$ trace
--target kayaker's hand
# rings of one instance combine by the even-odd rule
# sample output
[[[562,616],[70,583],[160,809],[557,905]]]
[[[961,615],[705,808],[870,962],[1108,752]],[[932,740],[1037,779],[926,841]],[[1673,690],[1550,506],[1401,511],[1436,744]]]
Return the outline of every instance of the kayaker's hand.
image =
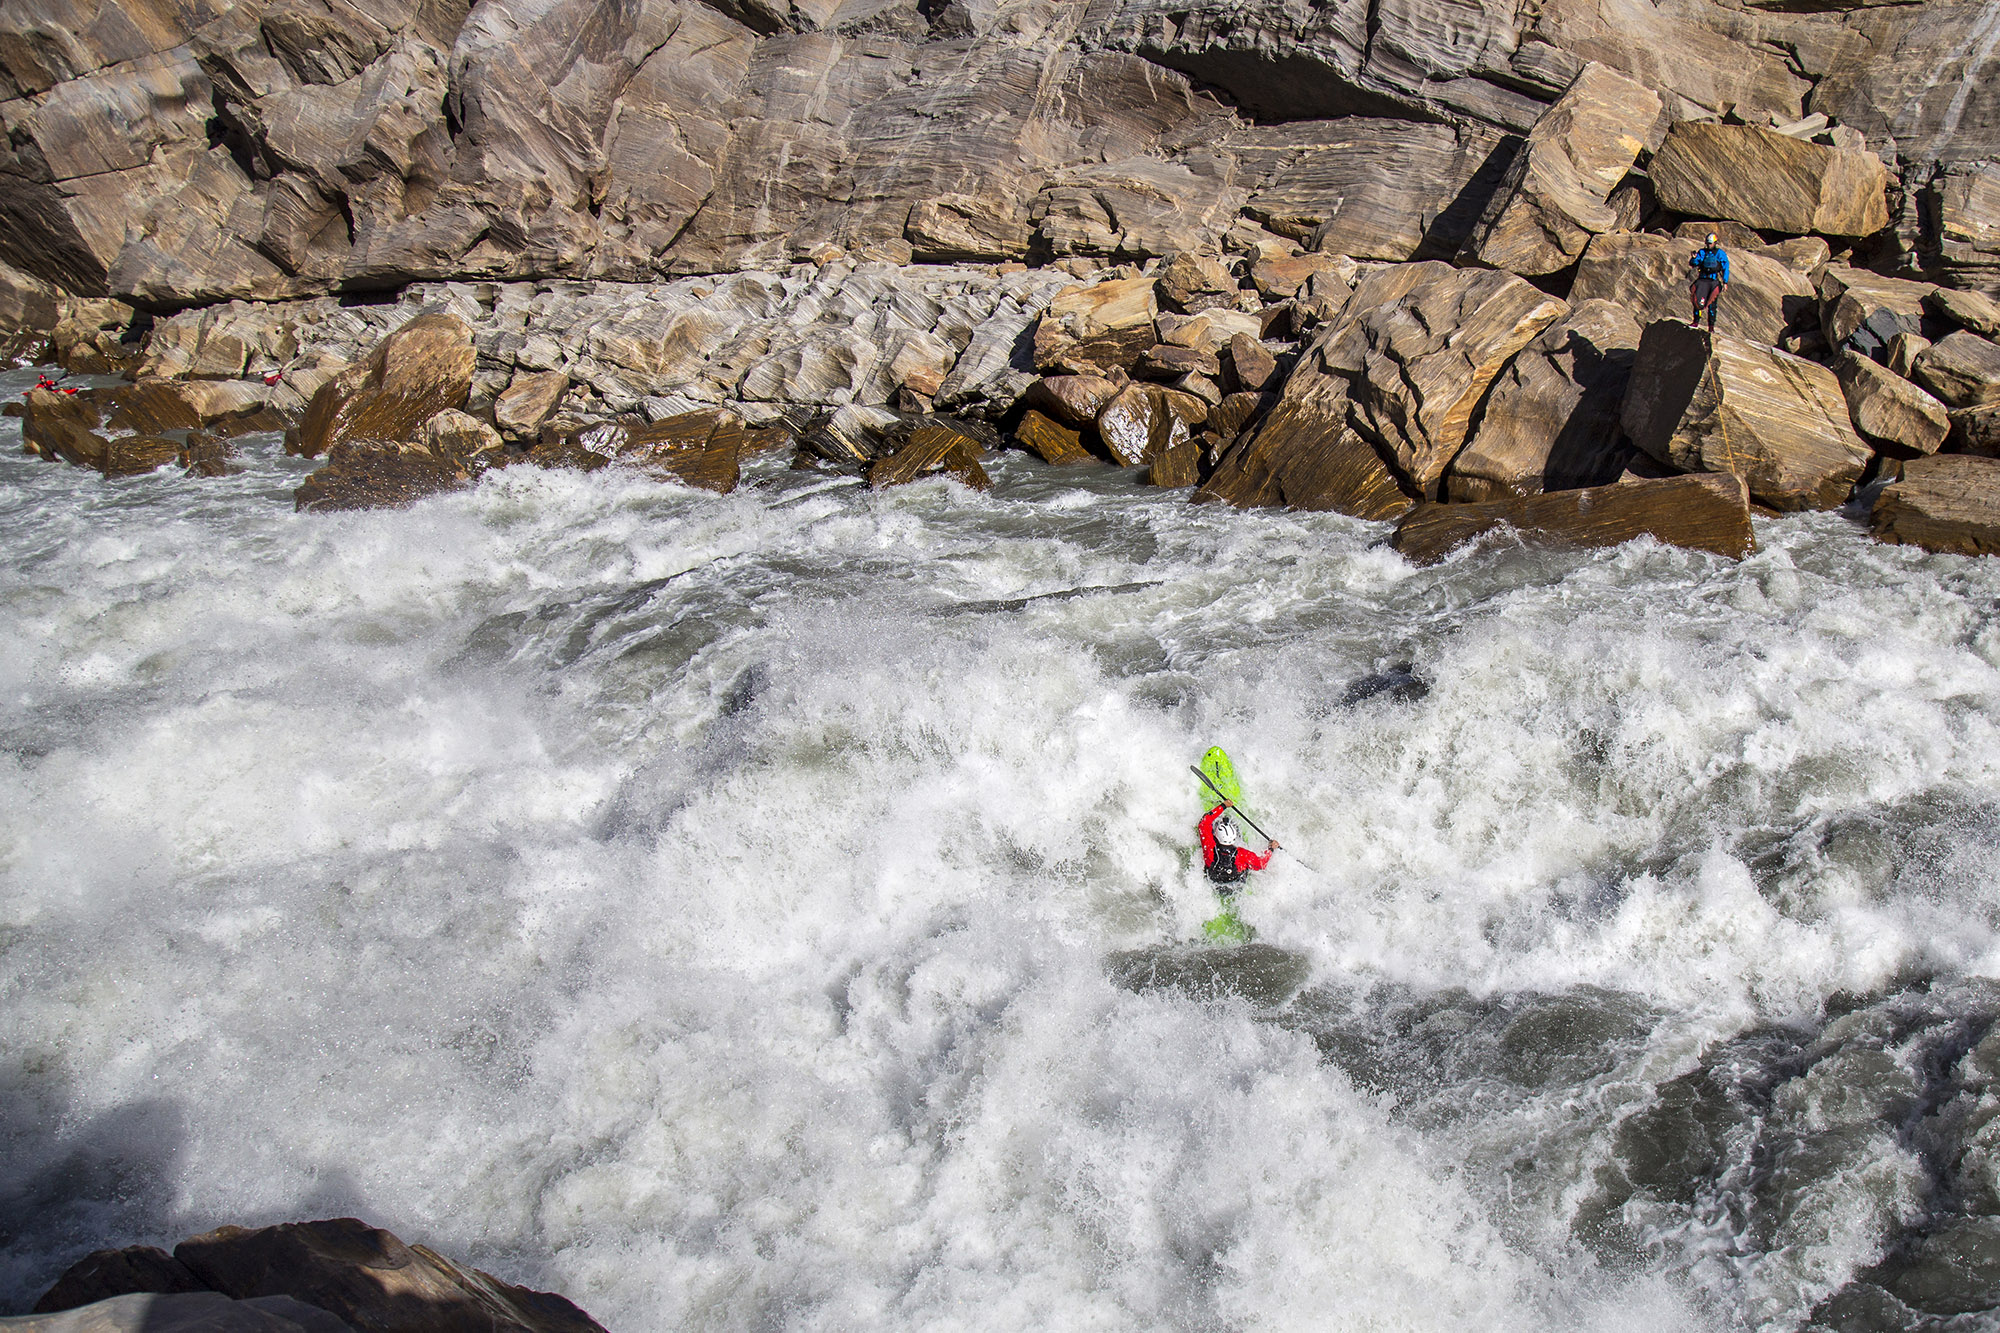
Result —
[[[1274,852],[1280,849],[1281,844],[1274,840],[1270,840],[1267,847],[1267,853]]]

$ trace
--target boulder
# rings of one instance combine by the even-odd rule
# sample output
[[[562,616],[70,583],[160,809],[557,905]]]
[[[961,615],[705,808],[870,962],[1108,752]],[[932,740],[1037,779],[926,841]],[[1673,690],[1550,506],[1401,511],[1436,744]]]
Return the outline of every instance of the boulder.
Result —
[[[1468,436],[1474,412],[1491,383],[1512,356],[1568,310],[1568,306],[1513,275],[1491,270],[1455,269],[1438,262],[1425,262],[1382,269],[1362,279],[1341,314],[1318,334],[1313,345],[1324,368],[1349,378],[1350,419],[1419,494],[1433,494],[1443,473]]]
[[[446,409],[423,422],[413,434],[412,443],[438,456],[450,458],[470,467],[482,468],[505,447],[499,432],[492,426],[457,409]]]
[[[1921,259],[1955,286],[1973,288],[2000,297],[2000,161],[1951,162],[1932,177],[1923,194],[1936,223],[1918,230],[1917,246]],[[1935,99],[1918,98],[1916,105]]]
[[[1950,427],[1946,448],[1951,452],[1973,454],[1989,457],[2000,457],[2000,402],[1982,406],[1955,410],[1949,413]]]
[[[210,1290],[189,1270],[165,1250],[147,1245],[95,1251],[68,1267],[35,1303],[33,1313],[45,1313],[69,1310],[132,1293],[176,1294]]]
[[[1520,352],[1493,383],[1476,436],[1457,454],[1445,476],[1445,496],[1455,502],[1480,502],[1615,482],[1633,451],[1623,438],[1620,411],[1641,331],[1639,325],[1616,304],[1595,300],[1579,303]]]
[[[130,435],[108,438],[94,465],[106,478],[143,475],[164,466],[178,462],[183,446],[180,440],[158,435]]]
[[[1913,368],[1916,380],[1950,408],[1965,408],[2000,401],[2000,345],[1969,331],[1960,330],[1946,335],[1914,359]]]
[[[1109,369],[1129,370],[1142,352],[1155,343],[1154,321],[1159,311],[1151,278],[1131,278],[1068,287],[1056,295],[1042,316],[1034,337],[1034,359],[1036,368],[1097,375]]]
[[[1063,425],[1038,411],[1028,410],[1014,431],[1017,442],[1048,464],[1061,466],[1098,461],[1083,445],[1081,433]]]
[[[1569,294],[1573,303],[1605,299],[1621,306],[1642,326],[1658,320],[1690,317],[1690,258],[1699,244],[1641,233],[1613,233],[1592,238],[1584,252]],[[1717,306],[1717,332],[1755,342],[1775,345],[1788,327],[1811,316],[1815,295],[1810,279],[1796,269],[1765,254],[1731,250],[1732,282]]]
[[[723,494],[733,491],[740,478],[740,463],[747,436],[741,417],[722,409],[698,409],[647,423],[623,420],[597,423],[573,432],[574,446],[660,478]],[[558,451],[555,465],[567,465],[567,451]]]
[[[1639,152],[1655,139],[1663,108],[1658,94],[1606,67],[1590,62],[1531,131],[1462,254],[1466,260],[1524,275],[1550,274],[1573,265],[1592,236],[1619,229],[1621,219],[1606,200],[1630,171]]]
[[[1844,351],[1834,367],[1854,425],[1860,434],[1884,453],[1904,458],[1935,453],[1946,438],[1951,424],[1945,406],[1920,388],[1852,349]]]
[[[1889,342],[1899,333],[1922,334],[1927,300],[1937,289],[1929,284],[1893,278],[1839,264],[1829,264],[1819,271],[1815,284],[1820,303],[1820,325],[1830,348],[1853,350],[1877,360],[1885,356]]]
[[[324,465],[306,477],[294,491],[295,508],[300,512],[366,509],[401,506],[469,482],[472,474],[465,465],[415,446],[365,439],[341,439],[326,451]]]
[[[1537,539],[1579,546],[1612,546],[1646,535],[1669,544],[1740,559],[1755,550],[1747,487],[1740,478],[1722,473],[1634,481],[1472,504],[1421,503],[1402,518],[1391,539],[1392,546],[1415,564],[1436,563],[1454,548],[1503,524]]]
[[[1980,292],[1936,286],[1924,298],[1925,307],[1939,317],[1957,326],[1990,339],[2000,333],[2000,302]]]
[[[1798,235],[1861,237],[1883,230],[1890,221],[1886,198],[1889,173],[1878,158],[1864,150],[1821,146],[1758,126],[1686,121],[1674,125],[1653,157],[1649,171],[1660,204],[1681,213],[1734,220],[1758,229]]]
[[[1123,385],[1098,375],[1050,375],[1031,384],[1022,398],[1023,405],[1071,427],[1091,427],[1104,408],[1118,393]]]
[[[1900,478],[1881,491],[1870,516],[1870,528],[1875,538],[1887,542],[1916,545],[1931,551],[1972,555],[2000,553],[2000,459],[1956,454],[1940,454],[1903,463]]]
[[[1250,278],[1255,290],[1267,300],[1282,300],[1295,296],[1311,278],[1322,273],[1333,275],[1350,285],[1357,270],[1353,260],[1342,254],[1307,253],[1294,255],[1274,255],[1257,259],[1251,269]]]
[[[1838,380],[1825,366],[1721,334],[1711,335],[1675,320],[1652,323],[1643,332],[1622,411],[1622,423],[1633,443],[1657,461],[1684,472],[1728,472],[1744,477],[1756,502],[1780,510],[1823,509],[1841,505],[1873,454],[1853,429]]]
[[[55,1312],[5,1320],[2,1326],[14,1333],[356,1333],[352,1325],[321,1308],[288,1297],[274,1296],[238,1301],[212,1291],[177,1294],[129,1294]]]
[[[1904,379],[1913,379],[1916,359],[1932,345],[1931,340],[1906,331],[1898,333],[1890,339],[1885,355],[1885,363],[1888,369]]]
[[[1162,343],[1214,353],[1220,352],[1233,337],[1240,335],[1255,338],[1260,336],[1263,322],[1260,314],[1225,307],[1208,309],[1191,316],[1162,313],[1156,321],[1156,330]]]
[[[1276,356],[1256,338],[1239,333],[1230,339],[1227,349],[1230,381],[1238,392],[1262,390],[1278,372]]]
[[[531,439],[537,436],[543,423],[551,417],[569,388],[569,379],[566,373],[556,370],[518,375],[495,399],[493,407],[494,423],[503,435],[516,439]]]
[[[475,360],[471,328],[454,314],[430,313],[417,316],[380,341],[367,356],[320,387],[308,405],[288,449],[312,458],[347,440],[406,442],[426,419],[448,408],[462,408],[469,396]]]
[[[1192,252],[1178,252],[1167,257],[1154,272],[1157,299],[1166,309],[1189,315],[1216,308],[1233,306],[1238,294],[1238,284],[1227,265],[1215,257]]]
[[[1153,346],[1141,354],[1133,368],[1133,373],[1144,378],[1171,381],[1186,375],[1220,376],[1221,363],[1213,352],[1163,343]]]
[[[249,1229],[229,1226],[183,1241],[173,1255],[209,1288],[240,1300],[284,1295],[328,1311],[357,1328],[388,1333],[602,1333],[600,1326],[562,1296],[507,1284],[479,1270],[465,1269],[424,1246],[408,1246],[390,1233],[350,1218]]]
[[[34,388],[22,394],[22,437],[24,450],[49,459],[62,459],[85,466],[94,466],[104,447],[103,438],[94,434],[103,419],[94,402],[79,395]]]
[[[1128,468],[1148,465],[1170,448],[1192,438],[1192,428],[1206,420],[1209,405],[1194,396],[1153,384],[1128,384],[1100,413],[1096,423],[1099,436],[1115,461]]]
[[[1166,488],[1193,487],[1200,480],[1199,469],[1202,450],[1198,442],[1191,438],[1177,443],[1158,455],[1148,467],[1144,479],[1148,485]]]
[[[876,462],[869,470],[868,483],[871,489],[908,483],[944,472],[976,490],[989,490],[991,482],[980,463],[982,442],[947,422],[933,421],[920,426],[890,455]]]
[[[1026,255],[1032,232],[1025,219],[995,207],[996,200],[949,194],[919,201],[910,208],[904,233],[916,262],[943,262],[1020,259]]]
[[[176,456],[176,461],[190,477],[220,477],[228,474],[235,450],[227,440],[215,437],[205,432],[195,431],[188,434]]]
[[[51,284],[0,261],[0,362],[16,359],[37,359],[46,349],[59,318],[59,293]]]
[[[107,430],[149,434],[197,428],[205,424],[202,416],[180,384],[162,380],[145,380],[129,385],[91,391],[91,395],[106,412],[105,426]]]
[[[1349,424],[1348,380],[1328,369],[1316,348],[1309,352],[1288,380],[1278,402],[1255,428],[1244,432],[1221,456],[1210,476],[1194,494],[1195,501],[1221,500],[1239,507],[1284,505],[1312,511],[1330,511],[1370,520],[1392,520],[1405,513],[1414,502],[1382,455]],[[1257,407],[1252,395],[1240,395],[1224,404]]]

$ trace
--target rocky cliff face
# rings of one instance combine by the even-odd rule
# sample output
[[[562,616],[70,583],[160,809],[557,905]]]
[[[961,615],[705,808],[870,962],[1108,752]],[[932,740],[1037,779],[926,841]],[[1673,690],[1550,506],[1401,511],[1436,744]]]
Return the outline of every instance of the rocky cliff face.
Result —
[[[1823,8],[1710,0],[1337,0],[1205,0],[712,0],[274,0],[20,0],[0,19],[1,261],[60,290],[162,308],[400,287],[414,281],[567,277],[629,280],[770,266],[841,252],[873,261],[1133,258],[1215,246],[1242,216],[1361,259],[1449,256],[1464,242],[1523,136],[1591,60],[1656,92],[1672,120],[1731,114],[1761,123],[1821,113],[1855,129],[1898,176],[1901,263],[1995,280],[1996,50],[1991,6],[1978,0]]]
[[[882,485],[942,471],[977,481],[991,421],[1046,458],[1101,458],[1202,497],[1396,517],[1418,501],[1508,500],[1678,471],[1732,472],[1761,506],[1821,508],[1930,449],[1985,451],[2000,362],[1976,294],[2000,289],[2000,9],[1977,0],[888,0],[18,0],[0,21],[0,351],[18,352],[49,332],[66,366],[166,380],[267,381],[253,408],[291,418],[339,410],[354,367],[413,317],[454,319],[455,396],[402,405],[399,425],[328,446],[357,503],[421,493],[522,458],[573,466],[673,453],[670,475],[727,490],[752,429]],[[35,405],[41,451],[124,476],[169,458],[215,470],[214,443],[70,416],[116,405]],[[1712,338],[1667,336],[1686,312],[1687,254],[1716,228],[1732,251],[1734,281]],[[1585,309],[1600,325],[1608,343],[1570,337]]]

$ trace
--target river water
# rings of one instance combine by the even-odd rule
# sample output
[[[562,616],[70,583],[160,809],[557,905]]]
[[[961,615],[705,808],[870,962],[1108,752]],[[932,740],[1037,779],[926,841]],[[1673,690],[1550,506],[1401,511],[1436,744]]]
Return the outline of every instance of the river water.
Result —
[[[21,457],[14,420],[0,421],[0,1129],[0,1301],[22,1310],[68,1261],[99,1245],[173,1242],[211,1226],[354,1214],[518,1282],[565,1292],[611,1329],[1794,1329],[1980,1326],[2000,1284],[2000,986],[2000,564],[1878,545],[1837,513],[1759,521],[1760,554],[1740,563],[1653,545],[1560,553],[1497,538],[1421,571],[1380,545],[1385,528],[1331,515],[1235,512],[1007,454],[985,496],[941,480],[881,493],[765,460],[726,498],[626,475],[510,469],[403,511],[298,516],[288,494],[310,466],[253,436],[233,477],[119,479]],[[1212,743],[1237,756],[1251,812],[1288,846],[1243,905],[1258,944],[1233,953],[1186,947],[1214,902],[1190,856],[1195,760]],[[1423,687],[1355,695],[1406,661]]]

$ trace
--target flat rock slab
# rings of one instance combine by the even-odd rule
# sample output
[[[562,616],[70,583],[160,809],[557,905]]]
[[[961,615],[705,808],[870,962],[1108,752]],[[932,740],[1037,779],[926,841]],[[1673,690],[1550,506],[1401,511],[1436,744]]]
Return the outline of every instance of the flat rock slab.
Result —
[[[1620,412],[1641,329],[1621,306],[1594,299],[1580,303],[1523,349],[1493,383],[1476,435],[1455,458],[1445,476],[1445,495],[1454,502],[1480,502],[1613,482],[1621,474],[1632,451],[1623,439]]]
[[[1523,275],[1553,274],[1575,262],[1592,236],[1617,229],[1622,219],[1606,201],[1631,169],[1640,151],[1653,139],[1664,110],[1658,94],[1607,67],[1591,62],[1535,125],[1463,253],[1468,260]]]
[[[1496,527],[1508,526],[1539,540],[1582,546],[1612,546],[1646,534],[1665,543],[1741,559],[1755,549],[1747,488],[1738,476],[1708,474],[1633,481],[1476,504],[1422,503],[1401,519],[1390,544],[1415,564],[1433,564],[1457,547]]]
[[[1128,370],[1156,340],[1155,321],[1159,311],[1153,279],[1141,277],[1067,287],[1053,298],[1038,324],[1034,339],[1034,358],[1037,369],[1093,373],[1109,369]]]
[[[1940,317],[1969,331],[1990,338],[2000,333],[2000,302],[1981,292],[1939,287],[1933,289],[1924,300],[1927,308]]]
[[[1024,414],[1015,432],[1017,442],[1050,465],[1065,466],[1098,461],[1083,444],[1081,432],[1058,422],[1032,409]]]
[[[980,463],[981,446],[978,440],[946,424],[930,422],[915,429],[895,452],[875,463],[867,474],[870,488],[904,484],[941,473],[948,474],[976,490],[988,490],[991,482]]]
[[[1941,454],[1904,463],[1901,478],[1881,491],[1870,517],[1871,532],[1881,541],[1919,546],[1930,551],[1974,555],[2000,553],[2000,459],[1951,454]]]
[[[1417,493],[1430,494],[1467,437],[1475,409],[1493,380],[1511,357],[1569,309],[1566,304],[1513,275],[1490,270],[1455,269],[1442,263],[1426,262],[1384,268],[1361,279],[1341,313],[1315,338],[1314,348],[1325,369],[1349,378],[1350,420],[1393,464]]]
[[[1613,233],[1592,238],[1584,252],[1569,297],[1573,303],[1605,299],[1623,307],[1641,326],[1664,319],[1689,319],[1690,259],[1700,243],[1641,233]],[[1773,345],[1797,320],[1810,318],[1816,295],[1808,275],[1767,253],[1752,253],[1731,248],[1732,282],[1716,307],[1718,333]]]
[[[1651,324],[1642,335],[1622,412],[1623,426],[1634,444],[1657,461],[1684,472],[1729,472],[1744,478],[1757,502],[1781,510],[1834,508],[1845,500],[1873,453],[1854,430],[1839,382],[1827,368],[1767,347],[1691,329],[1676,319]]]
[[[1865,150],[1818,145],[1757,126],[1735,126],[1709,122],[1683,122],[1673,126],[1652,159],[1650,174],[1660,203],[1684,214],[1730,219],[1761,230],[1801,235],[1860,237],[1879,231],[1890,223],[1885,193],[1890,176],[1880,160]]]

